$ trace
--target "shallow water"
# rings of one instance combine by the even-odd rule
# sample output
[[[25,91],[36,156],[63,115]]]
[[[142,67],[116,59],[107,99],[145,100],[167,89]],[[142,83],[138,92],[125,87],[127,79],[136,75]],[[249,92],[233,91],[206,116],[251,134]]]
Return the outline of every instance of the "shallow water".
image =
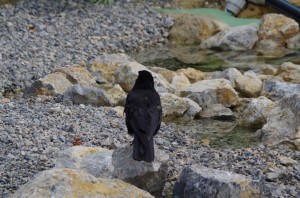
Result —
[[[172,70],[178,70],[176,69],[191,67],[203,71],[220,71],[230,67],[234,67],[242,71],[252,70],[256,72],[259,72],[262,65],[271,64],[276,67],[280,65],[285,62],[292,62],[296,64],[300,64],[300,52],[290,52],[290,54],[283,54],[279,57],[266,57],[259,55],[253,51],[230,51],[224,52],[209,50],[200,50],[198,46],[165,46],[158,48],[152,48],[136,53],[128,54],[138,62],[146,66],[154,67],[153,66],[166,68]]]
[[[255,133],[257,129],[245,128],[240,127],[236,125],[236,122],[232,121],[223,121],[210,119],[206,119],[192,120],[191,121],[178,119],[178,120],[173,121],[177,126],[179,128],[185,131],[186,134],[195,139],[197,143],[201,143],[209,141],[209,146],[216,148],[242,148],[253,147],[259,144],[259,141]]]
[[[160,48],[150,49],[134,54],[130,54],[130,56],[143,65],[153,67],[153,66],[166,68],[174,71],[178,69],[190,67],[204,71],[220,71],[230,67],[234,67],[241,71],[252,70],[256,72],[259,72],[262,65],[267,64],[271,64],[276,67],[280,65],[284,62],[292,62],[296,64],[300,64],[300,53],[295,52],[281,57],[274,58],[259,56],[254,51],[242,52],[229,52],[201,51],[198,46],[165,46]],[[256,146],[259,142],[255,135],[256,129],[250,129],[237,126],[234,121],[220,121],[208,119],[202,119],[193,121],[179,120],[173,121],[176,125],[199,143],[208,138],[210,147],[229,148],[240,148]]]

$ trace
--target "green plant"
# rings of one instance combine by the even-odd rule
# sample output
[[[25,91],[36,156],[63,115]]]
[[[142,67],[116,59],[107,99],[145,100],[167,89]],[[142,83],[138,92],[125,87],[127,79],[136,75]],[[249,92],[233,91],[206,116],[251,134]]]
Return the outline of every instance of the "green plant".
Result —
[[[114,0],[87,0],[91,3],[98,3],[109,4],[114,2]]]

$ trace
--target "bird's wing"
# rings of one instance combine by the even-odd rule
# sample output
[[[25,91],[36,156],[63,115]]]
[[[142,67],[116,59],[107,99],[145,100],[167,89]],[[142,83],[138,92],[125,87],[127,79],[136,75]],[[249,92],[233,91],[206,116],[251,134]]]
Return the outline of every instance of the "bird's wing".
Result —
[[[130,124],[134,131],[142,135],[146,135],[147,137],[147,139],[149,139],[154,135],[156,134],[157,130],[159,127],[161,120],[159,109],[155,108],[145,109],[140,109],[142,108],[138,109],[132,114],[132,116],[130,120]]]

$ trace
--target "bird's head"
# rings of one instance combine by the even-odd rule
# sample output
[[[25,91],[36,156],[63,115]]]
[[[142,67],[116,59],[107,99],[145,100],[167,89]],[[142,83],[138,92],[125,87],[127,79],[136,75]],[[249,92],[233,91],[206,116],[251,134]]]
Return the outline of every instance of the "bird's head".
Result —
[[[139,74],[134,86],[134,88],[149,89],[154,89],[154,80],[152,75],[149,71],[143,70],[142,70],[138,72]]]

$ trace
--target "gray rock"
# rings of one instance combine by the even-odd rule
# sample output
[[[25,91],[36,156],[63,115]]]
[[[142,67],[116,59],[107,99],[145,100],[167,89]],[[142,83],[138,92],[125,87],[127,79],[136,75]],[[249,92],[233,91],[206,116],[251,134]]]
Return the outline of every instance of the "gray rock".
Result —
[[[108,106],[112,105],[112,102],[111,102],[109,97],[105,91],[99,88],[83,86],[76,84],[78,85],[74,85],[67,90],[64,94],[63,99],[63,101],[67,103],[69,101],[70,101],[75,104],[85,104],[85,105],[89,104],[95,106]]]
[[[267,122],[267,118],[269,113],[275,105],[275,103],[270,100],[262,96],[258,98],[251,98],[249,103],[239,117],[238,124],[241,126],[245,127],[260,128]]]
[[[188,110],[189,106],[189,105],[188,101],[183,98],[182,98],[170,93],[161,93],[160,95],[162,108],[163,116],[164,119],[167,120],[174,119],[180,117],[182,117],[184,113]]]
[[[182,90],[180,96],[189,98],[194,101],[198,104],[203,108],[208,107],[214,104],[221,104],[226,107],[230,107],[236,105],[238,97],[237,93],[233,88],[230,81],[229,81],[225,79],[214,79],[212,80],[203,80],[193,84],[185,89],[183,92]]]
[[[263,142],[269,145],[276,145],[282,143],[292,144],[295,148],[300,149],[300,130],[299,132],[300,124],[300,94],[289,94],[284,97],[280,102],[277,102],[276,106],[271,110],[267,119],[267,123],[263,126],[262,130],[263,136]]]
[[[114,151],[113,155],[114,177],[115,177],[138,187],[149,192],[156,197],[161,195],[165,184],[167,179],[168,167],[167,163],[169,160],[169,156],[163,151],[155,148],[155,160],[151,163],[135,161],[132,157],[132,147],[124,147],[126,148],[121,148]]]
[[[178,180],[175,184],[173,198],[179,198],[183,197],[187,198],[204,197],[215,197],[230,198],[249,197],[249,198],[261,196],[261,189],[262,187],[259,181],[256,181],[249,179],[242,175],[205,167],[200,165],[193,165],[185,168],[182,172]]]
[[[113,174],[114,168],[112,165],[112,155],[113,151],[104,148],[98,147],[92,147],[94,148],[79,146],[75,146],[62,151],[59,154],[55,161],[55,168],[64,168],[79,169],[88,173],[96,177],[113,178]]]
[[[300,92],[300,85],[298,84],[287,83],[283,82],[270,80],[265,80],[262,87],[262,91],[261,95],[265,96],[270,99],[274,101],[274,100],[276,101],[280,100],[285,96],[291,94],[296,94]]]
[[[209,38],[208,39],[201,43],[200,47],[203,49],[212,49],[227,50],[231,50],[240,51],[252,49],[254,45],[258,40],[257,32],[259,27],[255,24],[248,24],[250,25],[246,25],[228,28]]]
[[[150,72],[152,75],[154,79],[155,89],[159,92],[167,92],[172,93],[174,92],[174,88],[162,75],[158,74],[155,73],[146,68],[145,66],[140,64],[136,62],[129,62],[129,63],[121,65],[120,65],[116,68],[115,77],[115,82],[119,84],[122,88],[124,91],[129,92],[132,88],[135,82],[138,75],[138,72],[142,70],[146,70]]]
[[[204,118],[210,118],[220,120],[230,120],[235,119],[235,117],[232,111],[228,108],[227,108],[220,104],[213,104],[213,105],[206,108],[200,113],[200,116]]]

